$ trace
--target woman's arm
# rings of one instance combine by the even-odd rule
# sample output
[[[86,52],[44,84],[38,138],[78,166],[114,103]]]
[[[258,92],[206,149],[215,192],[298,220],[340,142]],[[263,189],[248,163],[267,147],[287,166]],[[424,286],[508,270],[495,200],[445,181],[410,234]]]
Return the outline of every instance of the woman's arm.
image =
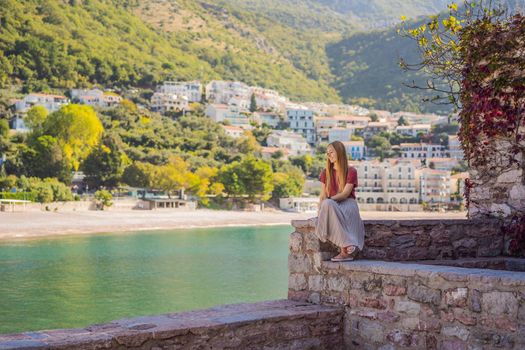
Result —
[[[351,184],[347,183],[344,188],[343,191],[331,197],[331,199],[335,200],[336,201],[342,201],[348,198],[350,195],[354,186],[355,185]]]

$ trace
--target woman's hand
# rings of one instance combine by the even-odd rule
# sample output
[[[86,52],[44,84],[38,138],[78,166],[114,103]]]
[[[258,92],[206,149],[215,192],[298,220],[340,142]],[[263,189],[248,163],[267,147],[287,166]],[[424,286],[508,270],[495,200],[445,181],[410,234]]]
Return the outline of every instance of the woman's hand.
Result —
[[[339,202],[340,201],[342,201],[348,198],[350,195],[354,186],[353,184],[346,184],[342,192],[338,193],[330,198],[332,199]]]

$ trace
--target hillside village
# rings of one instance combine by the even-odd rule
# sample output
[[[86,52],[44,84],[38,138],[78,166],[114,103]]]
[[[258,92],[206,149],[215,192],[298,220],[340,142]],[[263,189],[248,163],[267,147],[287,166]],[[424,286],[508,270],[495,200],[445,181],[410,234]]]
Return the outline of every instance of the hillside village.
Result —
[[[457,126],[449,116],[403,112],[392,113],[381,110],[371,110],[355,105],[310,103],[295,103],[273,90],[248,85],[238,81],[212,81],[205,85],[198,81],[178,82],[166,81],[152,93],[148,104],[138,104],[139,108],[146,109],[174,119],[200,109],[211,120],[220,124],[226,133],[234,139],[250,133],[256,128],[267,128],[267,138],[261,142],[260,155],[265,160],[311,155],[321,152],[326,144],[338,140],[345,145],[351,163],[358,171],[359,180],[358,199],[364,210],[385,210],[404,211],[443,208],[462,208],[464,180],[468,177],[457,135]],[[94,89],[73,89],[67,92],[67,96],[42,93],[31,93],[18,100],[11,100],[13,115],[10,124],[13,133],[25,133],[30,131],[23,119],[25,115],[34,106],[41,106],[51,113],[70,103],[84,104],[96,108],[111,108],[119,104],[126,98],[114,92]],[[306,179],[302,197],[280,198],[281,209],[297,211],[315,210],[319,191],[317,178]]]

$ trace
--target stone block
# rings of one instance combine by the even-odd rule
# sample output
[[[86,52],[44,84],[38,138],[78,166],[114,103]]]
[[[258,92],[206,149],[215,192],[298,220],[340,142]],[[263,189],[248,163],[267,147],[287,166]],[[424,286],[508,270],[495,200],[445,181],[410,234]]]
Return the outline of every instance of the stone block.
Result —
[[[307,300],[312,303],[315,304],[320,304],[321,296],[320,298],[320,293],[310,293]]]
[[[329,277],[326,279],[326,283],[328,290],[338,292],[342,292],[349,288],[349,283],[348,279],[344,276],[342,275],[341,275],[333,277]]]
[[[471,249],[477,247],[477,240],[473,238],[464,238],[453,242],[452,244],[455,249],[462,247],[463,248]]]
[[[385,323],[390,323],[397,322],[400,318],[401,317],[397,314],[391,311],[387,311],[383,312],[379,312],[377,313],[377,317],[381,322]]]
[[[406,295],[406,289],[405,287],[396,285],[389,284],[385,286],[384,285],[383,291],[386,295],[391,296],[397,296]]]
[[[361,306],[371,308],[378,309],[382,310],[387,308],[387,304],[385,300],[378,298],[364,298],[360,303]]]
[[[468,311],[467,311],[463,309],[457,308],[453,310],[455,320],[456,320],[462,324],[468,326],[472,326],[476,325],[477,321],[477,318],[472,315],[470,315]]]
[[[400,319],[399,325],[402,329],[411,330],[415,330],[418,328],[419,324],[419,317],[404,317]]]
[[[461,340],[466,341],[467,341],[468,338],[470,334],[469,330],[463,327],[455,326],[448,326],[442,328],[442,334],[447,337],[456,337]]]
[[[441,300],[441,290],[432,289],[421,285],[409,285],[408,288],[407,294],[410,299],[426,303],[430,303],[435,305],[439,305]]]
[[[475,312],[481,312],[481,292],[475,289],[470,291],[470,310],[474,311]]]
[[[311,271],[312,267],[309,259],[307,255],[303,255],[291,254],[290,256],[289,254],[289,259],[288,264],[290,273],[306,273]]]
[[[410,333],[398,330],[390,331],[387,335],[387,340],[394,344],[398,346],[405,347],[407,347],[411,345],[412,339],[412,334]]]
[[[302,274],[290,274],[289,277],[289,289],[292,289],[297,291],[304,290],[307,288],[306,277]]]
[[[513,318],[517,318],[518,306],[518,300],[516,294],[512,292],[502,292],[496,291],[494,292],[483,293],[481,303],[483,311],[491,315],[508,315]]]
[[[392,238],[389,242],[389,246],[396,249],[402,250],[414,246],[416,242],[416,237],[412,235],[404,235],[402,236],[396,236]]]
[[[360,336],[365,339],[373,342],[383,344],[385,336],[384,333],[384,327],[379,322],[362,319],[359,322],[358,331]]]
[[[441,345],[440,349],[443,350],[466,350],[467,348],[467,344],[464,342],[460,341],[444,340]]]
[[[504,331],[508,331],[515,332],[518,328],[519,325],[515,319],[512,319],[507,316],[483,316],[480,321],[481,325],[487,328],[498,329]]]
[[[290,251],[296,253],[301,251],[302,250],[303,236],[302,234],[297,232],[292,232],[294,233],[290,234],[289,241],[289,245]]]
[[[419,320],[418,326],[417,329],[421,331],[432,332],[439,332],[441,329],[442,325],[440,320],[435,318],[426,318],[428,319],[423,319]]]
[[[324,288],[324,279],[322,275],[310,275],[312,276],[308,276],[308,289],[312,291],[322,291]]]
[[[463,307],[466,306],[467,302],[468,294],[468,289],[466,288],[456,288],[454,289],[450,289],[445,291],[444,294],[444,301],[446,305],[453,306]]]
[[[421,305],[418,303],[410,301],[398,301],[395,306],[395,311],[398,312],[402,313],[406,315],[419,315],[421,309]]]

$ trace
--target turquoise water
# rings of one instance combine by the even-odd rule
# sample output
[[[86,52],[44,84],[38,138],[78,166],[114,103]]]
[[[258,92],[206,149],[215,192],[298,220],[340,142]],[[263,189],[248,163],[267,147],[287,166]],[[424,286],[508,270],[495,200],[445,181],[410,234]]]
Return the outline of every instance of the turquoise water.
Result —
[[[272,299],[285,298],[287,293],[287,275],[288,234],[292,231],[291,226],[223,228],[141,232],[122,235],[110,234],[0,243],[0,333],[18,332],[30,330],[78,327],[121,318],[181,311],[209,307],[220,304],[258,301]]]

